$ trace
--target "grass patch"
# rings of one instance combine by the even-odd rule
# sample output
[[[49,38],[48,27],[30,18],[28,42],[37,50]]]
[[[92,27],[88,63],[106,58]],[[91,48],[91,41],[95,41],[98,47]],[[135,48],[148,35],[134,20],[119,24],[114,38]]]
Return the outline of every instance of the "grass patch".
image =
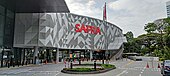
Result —
[[[103,67],[101,68],[96,68],[96,70],[93,68],[88,68],[84,67],[78,68],[71,68],[73,69],[69,68],[64,68],[63,70],[75,72],[87,72],[98,71],[108,69],[112,69],[110,68],[116,69],[115,65],[107,64],[98,64],[96,65]],[[83,64],[80,66],[87,66],[92,65],[93,67],[93,64]]]
[[[112,68],[116,69],[115,65],[107,64],[102,64],[101,66],[106,69],[111,68]]]
[[[96,68],[96,70],[93,68],[71,68],[73,69],[67,68],[62,69],[64,70],[77,72],[86,72],[95,71],[104,70],[104,68]]]

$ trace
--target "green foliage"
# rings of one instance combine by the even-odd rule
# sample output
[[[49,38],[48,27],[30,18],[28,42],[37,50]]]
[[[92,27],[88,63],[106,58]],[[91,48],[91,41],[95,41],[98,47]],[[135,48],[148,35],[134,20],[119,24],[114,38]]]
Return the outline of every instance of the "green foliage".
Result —
[[[168,27],[167,25],[164,31],[165,32],[163,36],[163,38],[164,44],[168,46],[170,48],[170,46],[167,45],[169,45],[170,45],[170,25]]]
[[[158,57],[162,57],[163,55],[161,51],[163,50],[161,50],[155,49],[153,53],[154,56]]]
[[[71,68],[73,69],[69,68],[64,68],[63,70],[71,71],[78,72],[86,72],[95,71],[104,70],[104,68],[96,68],[96,70],[93,68]]]
[[[138,36],[138,38],[145,47],[143,48],[142,49],[141,53],[144,54],[148,54],[148,53],[153,56],[160,57],[160,60],[170,59],[170,18],[167,18],[159,20],[162,22],[160,24],[148,23],[145,27],[144,25],[144,30],[148,33],[146,34],[145,34]]]
[[[73,69],[69,68],[64,68],[63,70],[71,71],[78,72],[84,72],[97,71],[107,69],[112,68],[116,69],[115,65],[107,64],[101,64],[101,67],[103,68],[96,68],[96,70],[93,68],[71,68]],[[85,66],[85,65],[84,64],[84,66]]]
[[[125,50],[124,52],[126,53],[129,52],[140,52],[140,48],[141,46],[139,44],[140,41],[136,38],[133,37],[133,33],[130,31],[125,34],[127,41],[128,42],[124,44],[125,48],[124,46]]]
[[[101,66],[106,69],[109,68],[114,68],[115,69],[116,68],[115,65],[107,64],[102,64]]]
[[[149,53],[149,49],[146,47],[144,48],[142,48],[141,51],[141,55],[145,55],[145,54]]]
[[[149,23],[144,26],[144,30],[148,33],[144,34],[143,34],[137,37],[138,38],[133,38],[133,33],[131,32],[127,32],[125,35],[128,41],[125,45],[125,51],[123,52],[134,52],[141,53],[141,55],[146,55],[160,57],[160,60],[170,59],[170,18],[164,18],[166,19],[162,19],[158,20],[161,22],[157,23]]]
[[[164,58],[159,58],[159,61],[164,61],[166,59]]]
[[[134,37],[132,32],[130,31],[125,34],[127,41],[131,41]]]
[[[166,25],[170,25],[170,18],[168,17],[169,18],[164,18],[163,20],[163,24]]]
[[[71,71],[80,72],[86,72],[95,71],[95,69],[93,68],[71,68],[73,69],[69,68],[64,68],[63,70]]]
[[[154,33],[152,32],[156,31],[157,25],[153,23],[148,23],[148,25],[147,23],[145,27],[144,25],[144,30],[149,33]]]
[[[170,48],[166,46],[164,48],[164,56],[162,56],[166,59],[170,59]]]

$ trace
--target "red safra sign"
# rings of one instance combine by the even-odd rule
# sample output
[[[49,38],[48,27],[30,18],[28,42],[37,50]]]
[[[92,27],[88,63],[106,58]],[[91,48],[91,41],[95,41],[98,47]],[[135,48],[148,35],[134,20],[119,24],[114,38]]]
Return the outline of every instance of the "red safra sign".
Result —
[[[77,24],[75,26],[76,29],[75,30],[76,32],[80,32],[84,31],[85,33],[96,34],[101,34],[100,29],[101,28],[97,27],[88,25],[81,24],[83,25]]]

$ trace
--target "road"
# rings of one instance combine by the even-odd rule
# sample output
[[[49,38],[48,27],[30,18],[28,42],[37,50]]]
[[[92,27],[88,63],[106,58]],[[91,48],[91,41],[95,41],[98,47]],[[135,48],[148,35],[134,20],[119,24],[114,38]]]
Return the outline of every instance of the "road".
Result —
[[[116,61],[109,63],[112,64],[116,65],[117,69],[109,71],[104,73],[96,74],[68,74],[62,73],[60,72],[63,67],[64,69],[65,65],[63,63],[55,64],[49,64],[43,65],[31,66],[15,68],[11,68],[9,69],[7,68],[3,69],[5,68],[0,68],[0,76],[161,76],[160,72],[160,68],[156,68],[158,67],[158,62],[154,62],[152,68],[152,63],[150,62],[148,62],[149,68],[146,68],[147,62],[141,61],[136,61],[128,60],[124,59],[123,61],[121,60]]]

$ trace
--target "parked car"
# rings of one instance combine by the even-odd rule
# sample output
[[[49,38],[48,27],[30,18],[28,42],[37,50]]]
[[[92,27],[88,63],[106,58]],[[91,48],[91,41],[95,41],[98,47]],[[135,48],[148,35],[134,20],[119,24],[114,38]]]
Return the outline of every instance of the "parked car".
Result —
[[[166,60],[162,62],[164,63],[160,64],[162,65],[161,70],[161,74],[164,76],[170,76],[170,60]]]

